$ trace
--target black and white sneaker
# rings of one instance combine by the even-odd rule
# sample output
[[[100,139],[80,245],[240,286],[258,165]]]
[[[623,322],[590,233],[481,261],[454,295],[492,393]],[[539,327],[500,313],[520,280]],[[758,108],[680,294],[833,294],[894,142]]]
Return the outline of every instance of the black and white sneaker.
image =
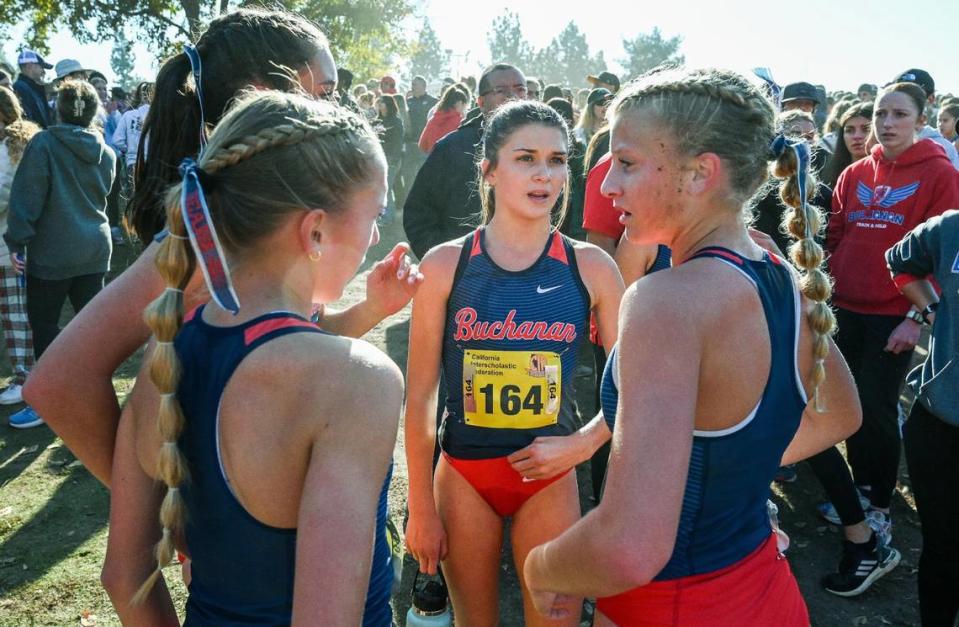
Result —
[[[838,572],[826,575],[821,583],[828,592],[845,597],[853,597],[862,594],[877,580],[892,570],[900,563],[901,555],[897,550],[877,541],[877,537],[875,533],[866,544],[856,544],[846,540],[843,544],[843,553]]]

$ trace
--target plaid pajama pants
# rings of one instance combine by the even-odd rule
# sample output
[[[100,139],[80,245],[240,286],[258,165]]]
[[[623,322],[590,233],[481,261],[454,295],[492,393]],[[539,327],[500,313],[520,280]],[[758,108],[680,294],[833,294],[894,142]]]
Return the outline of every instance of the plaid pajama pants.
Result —
[[[26,290],[18,285],[18,276],[12,267],[0,266],[0,322],[5,338],[5,346],[12,365],[13,375],[10,384],[22,385],[34,363],[33,338],[26,311]]]

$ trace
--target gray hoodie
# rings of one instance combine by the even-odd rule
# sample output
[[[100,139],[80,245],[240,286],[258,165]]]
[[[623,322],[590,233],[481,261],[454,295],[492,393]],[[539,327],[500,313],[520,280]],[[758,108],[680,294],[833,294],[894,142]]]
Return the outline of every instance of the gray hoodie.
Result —
[[[108,271],[112,248],[108,218],[105,212],[107,199],[114,177],[115,155],[97,131],[72,125],[55,125],[36,135],[27,146],[13,181],[9,205],[8,228],[3,237],[12,252],[27,253],[27,275],[49,280],[58,280]]]
[[[908,375],[907,382],[917,392],[919,400],[930,412],[948,424],[959,427],[959,211],[951,210],[924,222],[886,252],[887,263],[893,275],[907,275],[919,278],[934,277],[941,291],[940,300],[933,324],[929,355],[924,364]]]

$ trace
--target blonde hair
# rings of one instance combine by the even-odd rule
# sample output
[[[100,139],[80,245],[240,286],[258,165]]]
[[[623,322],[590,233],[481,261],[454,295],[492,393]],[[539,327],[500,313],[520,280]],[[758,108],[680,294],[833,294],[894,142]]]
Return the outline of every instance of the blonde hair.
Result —
[[[220,241],[228,254],[240,256],[281,225],[291,214],[318,207],[333,213],[343,211],[355,192],[373,183],[376,162],[385,162],[377,138],[367,121],[345,109],[297,95],[278,92],[257,92],[243,96],[216,128],[199,163],[205,195]],[[167,289],[144,312],[157,343],[150,364],[150,376],[161,396],[157,425],[162,441],[156,472],[168,488],[160,509],[162,536],[155,548],[157,568],[134,595],[133,604],[145,600],[164,568],[174,557],[174,538],[183,532],[187,510],[180,489],[189,479],[188,463],[177,442],[186,421],[176,393],[182,371],[173,343],[183,321],[183,292],[197,266],[194,251],[188,241],[180,204],[181,184],[173,185],[166,197],[168,235],[157,252],[156,265]]]
[[[814,334],[814,368],[810,378],[816,411],[825,411],[818,389],[825,377],[824,362],[829,350],[828,338],[835,330],[835,316],[826,303],[831,294],[831,280],[822,269],[823,251],[816,239],[824,224],[821,211],[807,202],[815,195],[817,182],[806,164],[806,203],[800,198],[798,162],[794,151],[788,148],[777,156],[770,153],[772,143],[776,136],[776,113],[770,101],[759,88],[740,75],[729,71],[707,69],[703,70],[667,70],[650,74],[627,86],[616,98],[611,107],[613,119],[631,110],[641,110],[654,116],[659,124],[671,131],[680,154],[693,155],[711,152],[721,158],[729,173],[731,199],[744,207],[762,188],[769,175],[771,161],[773,175],[780,180],[780,196],[789,209],[784,218],[784,228],[797,241],[789,247],[790,257],[800,270],[800,287],[803,294],[815,303],[807,318]]]

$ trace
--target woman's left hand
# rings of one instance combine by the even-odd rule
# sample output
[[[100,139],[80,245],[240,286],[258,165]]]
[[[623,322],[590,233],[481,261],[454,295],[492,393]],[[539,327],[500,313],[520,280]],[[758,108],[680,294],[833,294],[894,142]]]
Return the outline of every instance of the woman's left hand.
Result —
[[[921,326],[917,323],[908,319],[904,319],[893,331],[889,337],[887,344],[884,350],[891,353],[896,354],[913,350],[920,338],[921,332]]]
[[[397,244],[385,258],[375,264],[367,277],[366,286],[367,290],[366,297],[369,306],[383,318],[398,312],[409,302],[424,279],[423,275],[419,272],[418,265],[412,263],[408,255],[410,248],[407,243],[402,242]]]
[[[580,438],[574,434],[570,436],[551,436],[537,437],[530,445],[511,454],[507,458],[512,467],[526,480],[545,480],[566,472],[584,460],[584,452],[580,443]]]

